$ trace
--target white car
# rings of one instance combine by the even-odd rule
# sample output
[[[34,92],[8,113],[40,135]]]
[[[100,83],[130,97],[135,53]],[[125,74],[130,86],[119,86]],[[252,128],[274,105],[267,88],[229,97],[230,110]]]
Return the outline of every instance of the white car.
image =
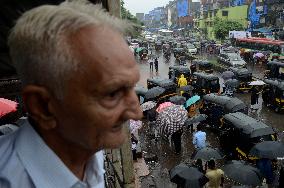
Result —
[[[188,53],[190,53],[192,55],[197,55],[197,48],[192,44],[187,44]]]

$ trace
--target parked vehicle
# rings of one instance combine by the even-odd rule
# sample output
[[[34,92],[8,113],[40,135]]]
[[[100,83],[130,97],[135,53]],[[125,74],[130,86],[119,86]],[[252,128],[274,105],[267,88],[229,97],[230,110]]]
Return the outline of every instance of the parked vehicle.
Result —
[[[165,89],[166,91],[163,93],[164,94],[157,99],[155,99],[159,102],[165,101],[170,97],[178,94],[176,93],[177,85],[173,80],[169,79],[164,79],[159,77],[155,77],[153,78],[148,78],[147,81],[147,88],[150,89],[154,87],[159,86]]]
[[[191,63],[195,64],[198,71],[204,71],[206,73],[213,73],[213,64],[212,64],[207,60],[195,60]]]
[[[264,82],[268,84],[265,86],[264,87],[262,96],[263,96],[264,103],[271,107],[276,111],[274,112],[279,112],[284,111],[284,80],[279,80],[265,79]]]
[[[203,96],[203,100],[204,102],[203,107],[205,112],[204,112],[208,117],[206,121],[207,121],[207,123],[213,130],[220,131],[219,128],[221,125],[221,121],[223,117],[224,114],[237,112],[241,112],[247,114],[248,110],[246,104],[245,106],[244,102],[239,99],[234,97],[230,97],[222,95],[214,94],[208,94]]]
[[[231,113],[224,115],[220,129],[219,136],[220,144],[224,151],[233,159],[251,160],[255,160],[257,158],[248,155],[251,148],[256,144],[263,141],[272,141],[277,139],[276,134],[272,127],[267,125],[266,124],[247,115],[240,112]]]
[[[250,91],[252,87],[248,84],[253,81],[252,74],[248,69],[244,68],[230,68],[229,70],[233,72],[236,75],[233,77],[239,81],[239,85],[236,89],[237,93],[238,92]]]
[[[155,41],[155,50],[158,51],[162,50],[162,42],[161,41],[157,41],[156,43]]]
[[[217,61],[222,64],[230,67],[237,67],[242,68],[246,67],[246,63],[241,57],[241,56],[236,53],[222,53],[217,57]]]
[[[193,92],[200,94],[198,95],[203,95],[211,93],[219,93],[220,91],[220,87],[219,80],[218,76],[216,76],[212,74],[208,74],[201,72],[194,72],[192,76],[192,84],[195,89],[195,91]]]
[[[191,77],[190,69],[186,66],[170,66],[169,69],[168,76],[169,74],[169,79],[173,80],[177,85],[178,82],[178,80],[180,77],[182,73],[187,80],[189,84]]]
[[[192,44],[189,43],[186,45],[187,51],[189,54],[189,55],[193,56],[191,55],[197,55],[197,48]]]
[[[145,95],[148,90],[142,86],[136,86],[135,89],[136,94],[138,97],[140,104],[142,104],[143,103],[145,99]]]
[[[185,49],[183,48],[175,48],[173,49],[174,57],[177,58],[180,56],[185,56],[186,54]]]
[[[271,61],[267,63],[267,70],[265,74],[266,78],[277,79],[279,79],[284,80],[284,62],[276,61]]]

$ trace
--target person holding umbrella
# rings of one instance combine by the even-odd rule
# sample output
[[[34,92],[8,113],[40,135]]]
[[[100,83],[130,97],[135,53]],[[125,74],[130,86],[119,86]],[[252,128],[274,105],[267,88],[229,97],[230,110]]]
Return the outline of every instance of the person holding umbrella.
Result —
[[[174,144],[175,150],[175,154],[179,155],[181,151],[181,137],[183,132],[182,129],[179,130],[173,133],[171,137],[172,141]]]
[[[260,95],[261,91],[259,87],[260,86],[253,86],[251,90],[251,106],[252,110],[256,110],[256,106],[258,103],[259,93]]]

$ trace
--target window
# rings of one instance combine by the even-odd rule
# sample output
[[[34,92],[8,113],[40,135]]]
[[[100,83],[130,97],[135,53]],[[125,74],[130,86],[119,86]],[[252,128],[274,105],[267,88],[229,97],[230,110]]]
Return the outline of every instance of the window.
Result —
[[[228,11],[224,11],[224,9],[222,12],[222,16],[228,16]]]

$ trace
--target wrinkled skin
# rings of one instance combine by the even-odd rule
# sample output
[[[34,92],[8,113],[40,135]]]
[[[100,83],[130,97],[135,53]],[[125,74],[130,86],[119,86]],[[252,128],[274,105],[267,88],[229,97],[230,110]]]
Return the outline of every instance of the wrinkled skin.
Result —
[[[98,28],[90,27],[82,29],[79,33],[72,36],[71,43],[76,44],[73,47],[75,53],[79,58],[82,70],[72,77],[67,85],[64,100],[58,107],[57,113],[58,119],[58,124],[57,129],[65,139],[78,144],[84,148],[89,150],[96,151],[105,148],[117,148],[123,143],[126,135],[122,128],[122,123],[130,119],[140,119],[142,115],[137,97],[134,90],[134,86],[139,80],[139,71],[133,56],[123,38],[117,33],[106,27]]]

